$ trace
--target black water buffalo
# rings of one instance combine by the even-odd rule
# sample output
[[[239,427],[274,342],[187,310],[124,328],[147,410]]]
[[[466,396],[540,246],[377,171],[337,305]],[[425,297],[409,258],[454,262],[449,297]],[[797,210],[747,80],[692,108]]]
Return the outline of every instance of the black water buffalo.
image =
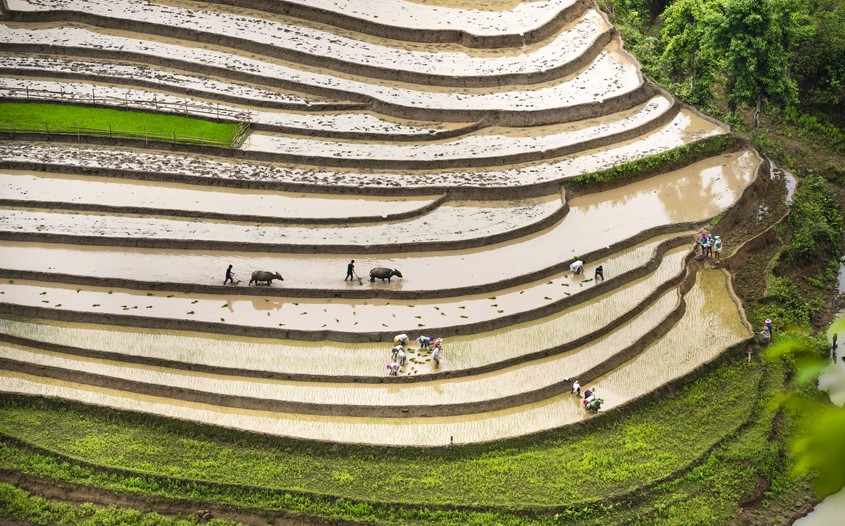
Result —
[[[251,280],[249,282],[250,286],[254,281],[256,285],[260,285],[261,282],[266,282],[266,285],[271,285],[273,280],[277,279],[281,281],[284,281],[281,275],[277,272],[274,273],[266,271],[254,271],[251,276]]]
[[[386,280],[390,283],[391,277],[396,276],[400,278],[404,277],[399,270],[381,267],[377,267],[370,270],[370,280],[372,283],[376,279]]]

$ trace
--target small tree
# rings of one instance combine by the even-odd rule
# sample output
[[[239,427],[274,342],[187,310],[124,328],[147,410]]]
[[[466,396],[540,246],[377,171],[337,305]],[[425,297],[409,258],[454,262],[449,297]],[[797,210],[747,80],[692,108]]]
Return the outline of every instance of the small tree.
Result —
[[[797,102],[797,88],[795,82],[790,78],[788,68],[790,56],[789,51],[799,28],[796,6],[792,0],[726,0],[723,16],[714,26],[709,34],[712,46],[723,56],[722,67],[726,79],[729,108],[733,113],[738,105],[755,106],[754,127],[758,128],[765,101],[783,108]]]

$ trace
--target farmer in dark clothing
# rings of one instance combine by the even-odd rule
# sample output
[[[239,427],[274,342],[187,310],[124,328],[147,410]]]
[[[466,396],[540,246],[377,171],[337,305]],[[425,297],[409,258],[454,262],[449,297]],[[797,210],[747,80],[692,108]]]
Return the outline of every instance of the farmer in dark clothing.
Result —
[[[233,266],[230,264],[227,269],[225,275],[224,285],[228,283],[234,284],[232,273]]]
[[[354,280],[354,260],[351,260],[347,267],[347,273],[346,277],[344,281],[349,280],[355,281]]]
[[[595,268],[595,273],[594,280],[597,282],[600,278],[602,282],[603,280],[604,282],[603,268],[602,264]]]

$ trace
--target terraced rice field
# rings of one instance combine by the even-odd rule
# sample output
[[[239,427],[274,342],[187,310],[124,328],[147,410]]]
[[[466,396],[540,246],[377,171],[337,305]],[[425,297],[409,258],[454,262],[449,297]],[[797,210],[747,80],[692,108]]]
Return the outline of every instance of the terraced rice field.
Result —
[[[183,113],[205,108],[209,119],[244,119],[251,130],[239,148],[214,148],[132,140],[5,132],[0,139],[0,391],[70,400],[280,436],[339,443],[428,446],[495,441],[577,423],[591,417],[569,391],[573,378],[597,388],[608,413],[696,369],[752,335],[723,271],[703,268],[691,255],[692,236],[698,228],[736,206],[756,182],[762,159],[752,150],[739,149],[662,165],[683,147],[731,133],[728,128],[699,114],[645,80],[605,15],[589,2],[567,0],[491,3],[486,11],[403,0],[290,0],[258,10],[251,2],[7,0],[0,26],[0,97]],[[646,175],[595,187],[573,184],[580,176],[639,164],[658,166]],[[387,374],[394,334],[410,336],[398,375]],[[415,341],[419,335],[445,338],[439,360]],[[249,283],[253,271],[277,272],[283,277],[266,286]],[[397,269],[402,277],[370,280],[373,267]],[[224,272],[231,263],[239,282],[224,285]],[[570,263],[585,260],[584,274],[572,274]],[[356,260],[353,280],[343,280],[350,260]]]

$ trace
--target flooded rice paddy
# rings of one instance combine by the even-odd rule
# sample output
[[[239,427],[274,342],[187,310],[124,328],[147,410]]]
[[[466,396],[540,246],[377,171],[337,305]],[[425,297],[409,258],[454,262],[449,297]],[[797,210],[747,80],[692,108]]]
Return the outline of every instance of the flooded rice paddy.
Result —
[[[181,333],[147,334],[130,329],[110,331],[77,325],[48,322],[36,325],[0,319],[0,332],[41,341],[125,354],[234,368],[243,367],[282,373],[365,376],[381,376],[388,344],[349,344],[326,342],[318,345],[307,342],[261,340],[243,341],[222,337],[190,337]],[[563,273],[552,278],[497,292],[495,296],[448,298],[436,301],[358,301],[353,308],[356,312],[373,304],[369,312],[377,314],[376,321],[388,319],[397,326],[397,332],[407,332],[415,337],[421,332],[437,338],[432,324],[462,324],[495,319],[500,316],[540,308],[591,289],[595,285],[590,278]],[[430,360],[415,366],[415,372],[410,365],[402,372],[419,374],[484,366],[515,357],[539,352],[567,341],[558,339],[562,326],[571,328],[585,319],[585,309],[575,308],[533,323],[521,324],[512,331],[498,330],[495,334],[448,338],[448,351],[440,367],[435,370]],[[626,309],[640,302],[673,272],[673,263],[667,263],[664,269],[647,279],[601,296],[593,303],[613,306],[606,310],[606,317],[591,318],[588,327],[601,327],[599,322],[623,315]],[[663,236],[602,260],[608,277],[620,274],[644,264],[659,243],[670,236]],[[305,308],[329,321],[328,309],[341,300],[301,303],[299,299],[259,298],[250,304],[242,301],[240,307],[279,314],[274,309],[297,309],[296,318]],[[503,336],[512,341],[523,340],[517,345],[498,345]],[[346,328],[357,328],[358,316],[353,320],[344,318]],[[199,297],[175,293],[172,297],[193,300]],[[428,328],[418,327],[425,312]],[[373,329],[382,332],[385,328],[378,322]],[[592,276],[593,264],[586,269],[587,276]],[[660,319],[665,310],[648,318]],[[350,302],[341,302],[342,308],[349,309]],[[573,322],[568,325],[567,318],[574,313]],[[485,352],[473,352],[476,347],[484,348]],[[231,298],[223,298],[229,308]],[[549,334],[548,338],[537,338],[541,334]],[[530,340],[522,338],[534,332]]]
[[[278,164],[235,162],[197,155],[183,158],[159,153],[121,148],[66,147],[35,143],[0,143],[0,156],[9,162],[58,164],[82,170],[103,168],[132,172],[154,172],[201,179],[207,178],[210,183],[216,179],[259,183],[312,184],[327,187],[334,186],[395,188],[396,187],[425,189],[431,187],[463,186],[486,188],[524,186],[552,181],[560,181],[586,173],[608,169],[615,165],[633,161],[664,152],[704,138],[725,133],[728,129],[683,109],[669,124],[635,139],[615,144],[609,147],[587,150],[548,161],[520,166],[459,171],[449,170],[435,172],[339,170],[297,167]]]
[[[232,162],[198,155],[184,158],[158,153],[122,148],[98,147],[71,147],[32,143],[23,146],[13,143],[0,143],[0,155],[9,162],[26,163],[53,163],[81,170],[103,168],[131,172],[154,172],[211,181],[219,179],[257,183],[304,184],[326,187],[334,186],[396,188],[418,188],[424,191],[431,187],[464,186],[486,188],[524,186],[552,181],[560,181],[586,173],[608,169],[617,164],[633,161],[673,149],[690,142],[725,133],[727,129],[683,109],[669,124],[637,139],[633,139],[605,148],[590,150],[539,163],[495,169],[478,169],[459,171],[398,172],[315,169],[264,163]]]
[[[711,158],[674,172],[670,172],[615,189],[572,199],[568,215],[556,225],[536,234],[478,249],[364,258],[354,253],[342,256],[281,254],[272,256],[206,252],[194,253],[148,249],[131,249],[115,252],[104,249],[0,243],[0,257],[5,267],[82,275],[130,277],[138,281],[217,284],[229,263],[244,277],[254,270],[279,271],[285,278],[284,287],[331,289],[360,286],[356,283],[340,282],[349,259],[356,259],[364,277],[370,267],[381,266],[400,269],[404,277],[391,285],[378,283],[364,286],[390,287],[407,291],[447,289],[481,285],[542,270],[582,255],[617,244],[649,228],[708,219],[730,207],[755,177],[760,158],[754,152],[744,151]],[[33,221],[30,228],[37,229],[39,223]],[[227,239],[242,241],[241,237],[233,236]],[[192,269],[188,276],[183,269]]]
[[[635,62],[614,43],[609,44],[583,71],[568,78],[524,87],[486,88],[473,89],[465,88],[436,89],[430,86],[423,90],[417,86],[352,77],[346,78],[339,74],[313,68],[295,67],[270,60],[236,54],[226,50],[205,49],[212,46],[193,47],[184,43],[172,43],[118,36],[83,28],[71,27],[36,29],[0,25],[0,45],[19,44],[65,46],[107,53],[130,52],[143,56],[165,57],[198,67],[213,67],[243,74],[260,75],[270,86],[282,81],[301,86],[304,91],[329,90],[341,97],[364,97],[399,107],[443,111],[502,111],[523,112],[567,108],[630,94],[642,85],[642,80]]]
[[[136,0],[111,0],[108,4],[80,1],[70,3],[52,0],[9,0],[9,10],[42,13],[48,13],[57,9],[67,10],[119,20],[122,25],[136,21],[168,27],[177,27],[196,32],[218,34],[269,47],[281,55],[288,55],[292,52],[309,57],[331,58],[336,61],[346,63],[351,67],[360,66],[383,69],[393,77],[402,77],[403,72],[417,73],[422,81],[427,76],[456,77],[490,77],[494,79],[503,75],[539,73],[560,68],[588,52],[589,48],[610,27],[596,10],[588,10],[574,24],[540,47],[517,54],[478,57],[466,53],[447,51],[440,47],[430,51],[397,48],[388,44],[377,44],[356,38],[347,37],[317,28],[218,11],[204,10],[202,4],[176,5],[153,4]]]
[[[284,192],[245,190],[171,183],[139,181],[88,176],[0,170],[0,199],[18,201],[25,206],[29,202],[52,202],[57,210],[65,204],[79,205],[144,208],[154,211],[178,210],[199,215],[206,213],[224,213],[234,216],[264,216],[269,222],[274,219],[297,220],[334,220],[340,223],[358,218],[388,217],[417,211],[434,203],[440,196],[396,197],[344,197]]]
[[[106,215],[94,212],[53,211],[0,208],[0,230],[15,232],[36,232],[72,236],[96,236],[101,239],[110,238],[123,239],[180,240],[196,246],[203,242],[261,243],[287,245],[339,245],[353,247],[357,245],[415,243],[441,243],[462,241],[502,234],[540,222],[559,212],[563,204],[559,195],[527,200],[484,202],[449,201],[419,217],[359,225],[344,225],[340,219],[337,225],[279,225],[236,222],[237,217],[224,221],[169,219],[147,216]],[[379,215],[377,200],[368,215]],[[218,203],[223,204],[226,194],[218,192]],[[368,211],[365,204],[359,211]]]
[[[505,34],[521,34],[544,25],[562,11],[574,4],[576,0],[542,0],[529,2],[509,3],[512,7],[504,9],[480,9],[476,0],[449,2],[448,6],[418,1],[396,0],[386,0],[375,5],[367,0],[296,0],[291,2],[334,13],[342,14],[359,18],[365,22],[431,31],[460,31],[475,35],[484,35],[495,36]],[[508,6],[496,0],[493,5]]]
[[[416,1],[398,0],[385,0],[376,7],[365,0],[349,0],[335,1],[319,0],[304,2],[290,2],[304,4],[310,7],[347,16],[351,13],[365,21],[413,29],[464,31],[473,34],[493,35],[502,34],[520,34],[543,25],[560,12],[573,4],[575,0],[548,0],[505,4],[499,3],[504,9],[482,8],[471,0],[463,4],[450,2],[448,7]],[[66,8],[66,2],[59,0],[9,0],[8,7],[13,10],[33,12]],[[196,17],[201,14],[194,11],[199,8],[208,9],[202,4],[188,1],[170,0],[162,5],[148,6],[146,10],[152,17],[167,6],[188,8]],[[78,9],[86,8],[95,11],[98,6],[84,0],[76,2]],[[121,12],[127,8],[127,4],[119,4],[115,10]],[[102,14],[114,14],[113,10],[101,9]],[[255,20],[260,23],[264,20]]]
[[[310,113],[275,110],[264,110],[228,104],[222,104],[206,99],[188,98],[183,95],[97,83],[7,78],[0,78],[0,91],[4,98],[27,99],[36,94],[42,97],[46,91],[60,96],[64,103],[90,103],[94,97],[98,104],[120,108],[133,108],[147,111],[153,109],[162,113],[186,114],[200,118],[213,118],[233,122],[247,121],[255,125],[262,125],[285,129],[291,133],[296,132],[314,134],[326,133],[343,134],[368,134],[385,135],[388,139],[391,135],[416,136],[424,140],[434,133],[456,127],[442,124],[407,121],[405,124],[398,119],[384,119],[367,112]]]
[[[630,399],[643,395],[713,359],[725,349],[737,344],[751,336],[751,330],[743,321],[737,304],[727,291],[727,275],[721,270],[706,270],[698,272],[696,284],[686,296],[687,308],[684,316],[668,333],[625,366],[597,380],[601,397]]]
[[[443,418],[387,419],[383,418],[323,417],[223,408],[82,385],[5,372],[1,386],[5,391],[56,396],[93,404],[146,412],[272,434],[330,441],[393,445],[447,445],[451,437],[459,443],[487,441],[551,428],[583,419],[585,415],[576,398],[566,393],[544,401],[493,412]],[[702,271],[694,288],[687,294],[687,314],[669,334],[641,355],[609,375],[594,382],[608,409],[658,387],[666,382],[711,359],[727,347],[740,341],[749,334],[727,289],[725,275],[718,271]],[[723,330],[716,323],[727,322]],[[398,390],[415,387],[397,386]]]
[[[19,75],[37,74],[72,75],[82,77],[110,78],[131,84],[132,79],[154,84],[164,91],[170,89],[189,90],[211,99],[221,96],[232,97],[243,101],[306,110],[312,107],[339,106],[345,102],[302,94],[290,93],[264,86],[205,77],[148,65],[86,60],[61,57],[20,55],[0,53],[0,67],[13,70]]]
[[[609,411],[693,370],[751,334],[721,272],[688,265],[691,228],[731,208],[755,178],[762,159],[751,150],[728,153],[608,190],[566,200],[553,183],[635,161],[729,131],[648,85],[604,16],[591,5],[573,0],[461,0],[288,0],[300,18],[239,7],[179,0],[151,3],[138,0],[9,0],[9,7],[37,21],[0,24],[0,69],[15,73],[0,79],[0,91],[14,98],[58,92],[61,103],[79,103],[93,96],[146,106],[198,104],[225,113],[238,112],[257,127],[235,158],[123,147],[0,141],[0,268],[0,362],[0,391],[61,398],[282,436],[346,443],[429,446],[492,441],[567,425],[587,418],[576,397],[563,393],[575,378],[596,386]],[[407,361],[395,377],[387,374],[392,335],[408,334]],[[446,338],[439,365],[414,339],[422,335]],[[107,320],[115,326],[18,318],[21,309],[47,317]],[[370,267],[398,268],[404,276],[389,283],[367,281]],[[283,274],[270,288],[246,285],[255,269]],[[36,20],[66,10],[99,27]],[[160,329],[179,327],[265,335],[260,338]],[[565,270],[577,258],[586,260],[583,276]],[[239,284],[223,286],[224,271],[231,264]],[[351,259],[361,280],[342,281]],[[402,418],[402,407],[417,415],[451,414],[456,416]],[[343,344],[330,339],[381,340],[373,343]],[[149,328],[120,328],[121,323],[146,324]],[[594,281],[600,264],[607,283]],[[306,189],[320,194],[265,189]]]
[[[500,157],[529,152],[543,152],[568,147],[642,126],[668,112],[673,106],[673,102],[659,95],[641,106],[618,115],[559,125],[521,129],[488,129],[478,133],[452,140],[412,144],[381,143],[353,144],[345,142],[298,138],[287,135],[253,132],[242,147],[247,150],[306,156],[320,151],[322,157],[337,157],[345,159],[378,160],[427,162],[450,159],[479,159]]]
[[[309,331],[364,332],[379,333],[389,331],[399,332],[465,325],[495,319],[503,314],[501,307],[513,308],[511,313],[534,309],[550,304],[553,298],[547,295],[538,300],[544,289],[556,288],[557,292],[545,292],[560,298],[572,294],[562,289],[571,285],[581,286],[580,280],[565,276],[558,283],[552,282],[549,287],[536,286],[531,289],[534,293],[522,301],[524,289],[504,296],[501,305],[498,299],[455,300],[451,301],[432,300],[408,302],[370,300],[363,303],[359,300],[326,299],[270,298],[184,293],[159,293],[118,290],[96,287],[81,287],[15,280],[0,284],[3,303],[25,306],[60,309],[76,312],[104,313],[164,320],[179,319],[253,327],[278,328]],[[688,248],[682,247],[668,252],[658,270],[649,277],[626,284],[621,291],[639,290],[640,294],[632,294],[638,304],[656,285],[679,273]],[[565,324],[557,331],[543,332],[547,339],[589,327],[600,320],[606,323],[614,319],[615,309],[606,309],[601,313],[590,314],[589,321],[573,322],[581,316],[567,317],[572,323]],[[511,326],[510,333],[519,326]]]

